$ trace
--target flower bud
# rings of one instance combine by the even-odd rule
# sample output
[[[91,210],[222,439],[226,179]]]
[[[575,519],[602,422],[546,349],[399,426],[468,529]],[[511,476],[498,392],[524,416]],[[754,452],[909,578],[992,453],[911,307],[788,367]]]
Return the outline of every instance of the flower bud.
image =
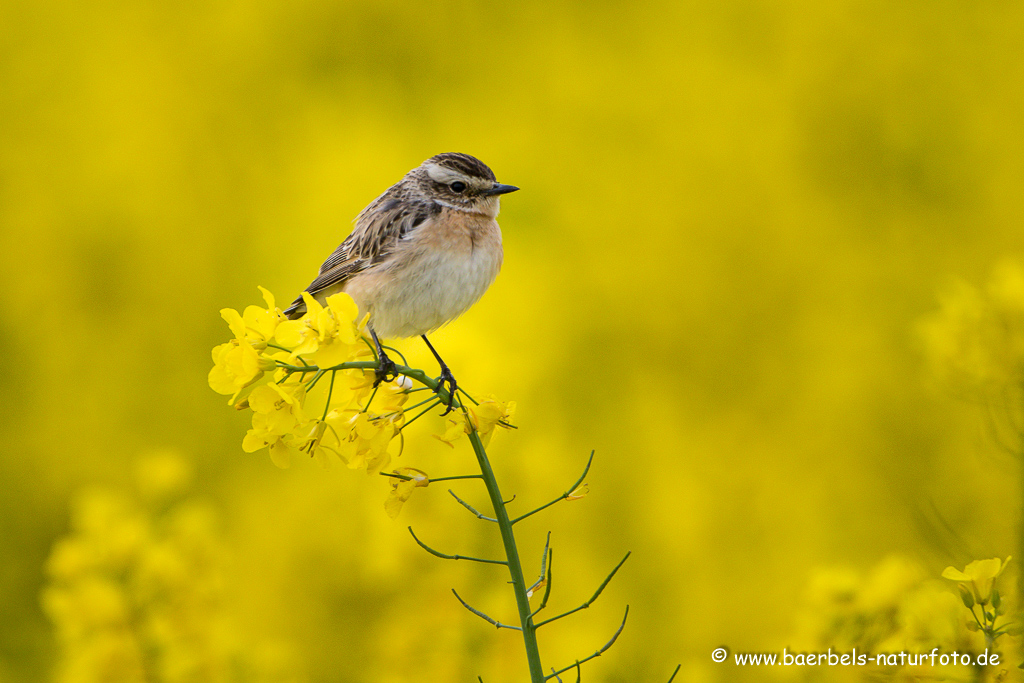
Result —
[[[973,608],[975,602],[972,593],[962,584],[958,586],[960,595],[964,605],[969,609]]]

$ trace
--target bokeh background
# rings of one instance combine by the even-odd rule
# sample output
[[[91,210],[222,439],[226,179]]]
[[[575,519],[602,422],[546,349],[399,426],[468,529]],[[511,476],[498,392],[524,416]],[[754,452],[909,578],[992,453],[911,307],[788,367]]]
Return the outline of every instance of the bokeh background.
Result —
[[[679,681],[773,681],[769,671],[712,663],[712,647],[755,652],[791,646],[813,572],[834,566],[862,574],[895,553],[937,578],[946,565],[1017,553],[1019,467],[987,437],[976,406],[961,400],[930,372],[918,328],[959,280],[982,286],[996,264],[1024,254],[1024,8],[1016,2],[837,1],[601,2],[154,2],[10,0],[0,5],[0,404],[0,681],[52,681],[66,653],[42,604],[52,546],[95,512],[99,494],[145,508],[145,464],[154,453],[192,468],[184,498],[203,509],[219,610],[236,651],[276,654],[266,681],[523,681],[525,671],[518,634],[489,627],[456,604],[451,586],[500,619],[516,613],[500,571],[430,558],[411,542],[405,525],[448,552],[497,551],[493,530],[464,513],[440,487],[418,492],[394,522],[383,513],[388,483],[339,467],[324,471],[307,461],[279,471],[263,453],[241,452],[246,420],[207,387],[211,348],[230,336],[218,309],[260,303],[257,284],[290,301],[344,236],[358,210],[420,161],[443,150],[473,153],[522,190],[503,201],[504,271],[480,304],[433,339],[466,388],[518,401],[518,431],[496,437],[492,451],[504,491],[525,508],[564,491],[596,448],[588,498],[553,508],[518,527],[524,558],[535,568],[548,529],[555,549],[554,608],[569,608],[586,598],[626,549],[634,554],[595,606],[540,633],[546,666],[562,666],[604,644],[629,603],[631,619],[614,649],[589,665],[583,680],[664,681],[679,662]],[[471,454],[429,438],[442,421],[424,418],[401,463],[444,473],[471,466]],[[414,364],[434,368],[419,342],[399,342]],[[483,506],[472,481],[456,491]]]

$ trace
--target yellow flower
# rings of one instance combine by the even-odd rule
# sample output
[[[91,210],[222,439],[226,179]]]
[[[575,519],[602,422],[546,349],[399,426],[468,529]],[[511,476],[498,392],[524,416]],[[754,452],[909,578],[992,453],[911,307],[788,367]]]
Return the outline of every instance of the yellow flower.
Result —
[[[274,295],[261,286],[257,286],[262,294],[267,305],[266,310],[254,305],[247,306],[242,317],[248,335],[264,342],[269,340],[274,336],[277,326],[286,319],[277,307]]]
[[[460,437],[473,431],[477,432],[484,446],[488,445],[495,427],[500,424],[503,428],[511,428],[511,422],[514,417],[516,406],[515,402],[501,402],[493,397],[488,397],[476,405],[466,405],[467,411],[466,415],[459,413],[450,413],[447,419],[444,433],[434,437],[451,446]]]
[[[175,451],[169,449],[150,453],[136,460],[135,470],[137,487],[145,499],[156,501],[165,500],[177,495],[189,487],[193,475],[191,462]]]
[[[504,403],[492,397],[482,400],[477,406],[469,406],[469,413],[475,429],[479,433],[482,443],[487,446],[495,427],[499,424],[506,428],[510,425],[515,415],[516,405],[515,401]]]
[[[263,287],[258,287],[267,305],[266,309],[253,305],[247,306],[242,315],[230,308],[222,309],[221,314],[230,327],[236,338],[240,340],[245,339],[259,343],[264,343],[274,336],[277,325],[285,319],[283,315],[276,306],[274,295]]]
[[[324,438],[334,435],[329,435],[331,428],[325,420],[316,419],[303,426],[304,437],[298,440],[298,449],[311,455],[318,464],[325,469],[329,468],[331,462],[328,454],[337,454],[336,438]]]
[[[282,322],[276,329],[275,338],[280,344],[291,349],[293,354],[307,356],[320,368],[328,368],[369,354],[369,349],[362,341],[362,335],[355,321],[359,310],[349,294],[340,293],[327,297],[327,307],[322,306],[305,291],[302,295],[307,307],[307,313],[300,319]]]
[[[248,306],[242,316],[234,309],[226,308],[221,310],[221,315],[235,336],[233,340],[214,348],[212,354],[214,365],[208,376],[208,382],[213,391],[232,396],[228,404],[235,405],[242,390],[260,379],[264,372],[275,367],[275,363],[270,359],[261,356],[260,351],[264,350],[283,317],[276,307],[273,295],[265,289],[260,287],[269,309],[262,309],[256,306]]]
[[[298,383],[286,383],[280,384],[275,383],[258,386],[254,389],[249,398],[249,404],[255,414],[265,417],[264,428],[269,432],[281,435],[289,433],[299,424],[306,421],[301,407],[305,396],[305,387]]]
[[[320,445],[331,449],[351,469],[366,468],[369,474],[378,474],[390,461],[391,457],[387,450],[390,443],[404,422],[404,412],[380,415],[369,412],[358,412],[350,410],[332,410],[326,419],[332,439],[324,438]]]
[[[1005,561],[996,558],[974,561],[967,565],[962,572],[951,566],[946,568],[942,573],[943,577],[957,582],[972,593],[975,602],[983,605],[987,603],[991,595],[994,581],[1004,570],[1011,557],[1007,557]]]
[[[285,468],[290,465],[290,456],[297,450],[296,443],[302,440],[301,430],[307,421],[302,406],[305,395],[305,387],[299,383],[285,384],[270,383],[258,386],[253,390],[248,399],[248,404],[253,409],[252,427],[244,438],[242,446],[246,452],[253,452],[269,446],[272,461],[280,467]]]
[[[412,380],[405,376],[399,376],[395,381],[379,384],[377,393],[372,400],[374,408],[384,414],[401,411],[409,396],[408,391],[413,388]],[[365,378],[371,387],[374,379],[374,374],[366,371]]]
[[[391,485],[392,489],[385,503],[385,508],[388,515],[393,519],[397,518],[403,505],[411,496],[415,488],[429,486],[429,478],[425,472],[414,468],[404,467],[394,470],[395,474],[404,475],[410,479],[391,478]]]
[[[228,404],[234,404],[236,398],[241,390],[260,379],[265,369],[258,353],[247,340],[236,340],[216,346],[211,353],[214,365],[208,375],[209,386],[218,393],[226,395],[233,395]]]
[[[970,393],[1000,391],[1006,386],[1017,386],[1024,375],[1024,271],[1017,264],[1005,263],[995,268],[985,290],[963,284],[943,300],[941,310],[922,322],[920,330],[928,354],[938,376],[956,389]]]
[[[246,672],[245,681],[300,681],[285,670],[271,671],[258,663],[264,649],[237,636],[240,631],[226,608],[227,565],[216,513],[206,505],[186,498],[169,506],[148,504],[116,493],[90,492],[76,501],[69,534],[56,542],[46,567],[47,583],[41,594],[42,608],[54,625],[56,646],[54,681],[73,683],[108,681],[122,683],[168,683],[190,681],[221,683],[238,678],[232,675],[235,669]],[[182,457],[173,468],[166,457],[158,477],[166,483],[168,470],[191,467]],[[130,544],[115,538],[127,533],[135,539]]]
[[[432,435],[437,439],[445,443],[454,448],[454,442],[471,431],[470,424],[466,415],[460,412],[451,412],[447,417],[445,423],[445,431],[440,435]]]
[[[339,409],[354,408],[360,411],[365,404],[366,398],[373,393],[373,384],[375,380],[375,372],[358,369],[338,370],[334,380],[334,386],[331,395],[331,406]],[[330,383],[330,378],[321,379],[321,386]],[[384,392],[385,386],[381,385],[377,396]]]

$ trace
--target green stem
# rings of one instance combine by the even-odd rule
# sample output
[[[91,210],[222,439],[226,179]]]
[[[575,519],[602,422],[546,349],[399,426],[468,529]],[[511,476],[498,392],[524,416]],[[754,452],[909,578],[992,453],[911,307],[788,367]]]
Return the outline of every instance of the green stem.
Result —
[[[478,434],[474,431],[468,435],[479,464],[501,534],[520,619],[531,679],[531,683],[543,683],[545,679],[540,657],[524,576],[514,537],[512,524],[509,519],[505,504],[486,453]]]
[[[328,414],[330,403],[332,396],[333,392],[333,388],[336,376],[336,371],[332,372],[332,376],[329,387],[327,398],[325,405],[324,412],[321,421],[325,421]]]
[[[434,483],[442,481],[455,480],[476,479],[480,479],[483,477],[477,473],[472,475],[459,475],[434,478],[429,479],[430,483]],[[378,473],[382,476],[400,479],[408,481],[414,479],[412,477],[391,472],[382,472]]]
[[[546,679],[542,666],[536,635],[536,628],[533,623],[525,579],[513,532],[513,528],[502,496],[485,450],[477,432],[473,431],[468,436],[474,450],[483,479],[495,513],[495,519],[499,527],[518,609],[531,679],[531,683],[543,683]],[[437,392],[437,398],[446,403],[450,397],[444,388],[438,389],[438,382],[421,370],[396,364],[395,371]],[[343,363],[329,368],[321,368],[314,366],[297,366],[279,362],[279,367],[294,372],[308,372],[312,370],[336,371],[350,369],[377,370],[378,361],[355,361]],[[461,402],[456,398],[453,404],[462,409]]]
[[[337,371],[349,369],[376,370],[379,365],[377,361],[355,361],[347,362],[326,368],[321,368],[317,366],[298,366],[278,361],[278,368],[287,370],[291,372],[307,372],[319,370],[330,371]],[[439,399],[447,403],[450,395],[445,388],[438,390],[438,382],[420,369],[416,369],[396,363],[395,370],[398,374],[406,376],[435,391]]]

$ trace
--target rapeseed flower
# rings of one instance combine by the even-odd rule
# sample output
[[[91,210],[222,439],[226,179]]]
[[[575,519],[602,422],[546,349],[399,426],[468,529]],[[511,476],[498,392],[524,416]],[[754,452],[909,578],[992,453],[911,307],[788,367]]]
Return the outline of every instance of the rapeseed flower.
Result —
[[[501,402],[492,396],[480,401],[478,405],[467,405],[465,413],[450,413],[445,424],[445,431],[440,435],[435,435],[436,438],[451,446],[461,437],[474,431],[478,433],[480,439],[484,447],[488,445],[496,426],[511,428],[511,423],[514,418],[516,406],[515,402]]]
[[[260,352],[266,348],[283,316],[276,307],[273,295],[264,288],[259,287],[268,306],[266,310],[256,306],[248,306],[243,315],[230,308],[222,309],[220,313],[234,335],[234,339],[213,349],[212,354],[214,365],[208,376],[208,383],[214,391],[226,395],[233,395],[228,404],[235,405],[242,390],[259,380],[266,371],[277,366],[272,359],[262,357]]]
[[[904,557],[888,557],[866,572],[843,568],[822,568],[814,571],[804,596],[802,609],[797,614],[797,631],[790,639],[792,650],[824,650],[829,647],[835,652],[849,652],[854,648],[866,652],[927,652],[937,647],[941,652],[979,652],[986,646],[984,639],[965,624],[960,602],[918,563]],[[920,681],[920,669],[911,663],[865,671],[865,679],[884,681]],[[968,667],[943,667],[942,680],[967,682],[977,679]]]
[[[941,575],[945,578],[957,582],[965,591],[969,592],[975,603],[983,605],[987,604],[991,596],[995,579],[1004,571],[1011,558],[1010,556],[1004,561],[999,558],[972,561],[962,572],[951,566],[947,567]]]
[[[405,479],[396,477],[391,479],[391,491],[385,503],[385,509],[388,515],[393,519],[397,518],[404,503],[409,499],[416,488],[429,486],[430,479],[424,471],[413,468],[403,467],[394,470],[394,473],[409,478]]]
[[[252,411],[251,426],[242,441],[242,449],[250,453],[267,448],[274,464],[285,468],[301,452],[325,468],[338,459],[351,469],[363,469],[370,474],[380,474],[404,448],[403,428],[407,424],[406,408],[414,381],[405,375],[389,382],[378,382],[373,368],[338,366],[372,357],[372,349],[364,334],[368,318],[357,320],[358,308],[346,293],[328,296],[324,306],[304,292],[306,313],[298,320],[286,320],[270,291],[260,288],[267,307],[248,306],[241,315],[231,308],[220,311],[235,338],[213,349],[214,365],[209,377],[210,386],[219,393],[232,394],[231,405]],[[464,434],[476,432],[484,444],[488,444],[497,426],[511,427],[516,405],[489,397],[449,416],[444,434],[438,437],[450,444]],[[385,508],[394,517],[414,488],[426,485],[426,476],[410,467],[407,483],[395,486]],[[160,469],[152,474],[173,479],[181,473]],[[568,497],[573,500],[586,494],[585,484]],[[157,490],[166,483],[173,490],[175,481],[153,483]],[[416,404],[417,408],[433,401],[429,397]],[[391,448],[397,436],[400,445]],[[413,419],[425,414],[429,407]]]
[[[369,474],[377,474],[390,463],[389,444],[404,423],[404,413],[400,412],[381,415],[365,411],[342,411],[336,410],[329,414],[326,421],[332,429],[338,440],[335,450],[337,456],[351,469],[365,468]]]
[[[329,368],[351,360],[362,351],[368,353],[368,348],[362,340],[361,326],[355,322],[359,310],[349,295],[341,293],[327,297],[327,307],[323,306],[304,291],[303,297],[308,311],[299,319],[282,322],[277,328],[275,337],[280,344],[291,349],[294,356],[306,356],[320,368]]]
[[[373,374],[356,370],[338,372],[344,375],[342,382],[336,382],[332,390],[332,405],[341,404],[328,413],[324,419],[318,419],[306,424],[302,436],[300,450],[307,452],[323,467],[329,467],[333,455],[353,469],[366,467],[369,473],[378,473],[390,460],[387,450],[389,443],[400,431],[405,419],[402,409],[407,400],[411,381],[403,376],[393,382],[380,384],[377,389],[373,389]],[[367,393],[378,412],[368,412],[370,402],[361,408]],[[348,394],[348,398],[333,400],[339,389]]]
[[[247,340],[236,339],[215,347],[212,352],[214,366],[209,372],[208,381],[211,388],[218,393],[232,396],[228,404],[234,405],[240,392],[246,387],[260,379],[267,368],[261,361],[260,355]]]
[[[947,384],[968,395],[999,393],[1006,387],[1018,387],[1024,379],[1024,269],[1012,263],[1004,263],[996,268],[985,288],[981,289],[963,283],[941,302],[941,310],[921,323],[920,329],[929,357],[936,372]]]
[[[248,397],[248,405],[253,409],[252,427],[243,440],[242,448],[247,452],[253,452],[269,446],[272,461],[280,467],[287,468],[290,463],[290,457],[297,451],[298,429],[307,422],[302,406],[305,395],[305,388],[301,383],[281,384],[272,383],[257,386]]]
[[[47,584],[41,594],[42,607],[54,626],[59,653],[53,679],[56,683],[85,683],[103,681],[123,683],[185,683],[189,681],[228,683],[239,680],[240,670],[252,675],[244,680],[278,680],[267,677],[272,671],[260,661],[261,649],[249,648],[227,611],[224,544],[217,531],[217,514],[208,506],[182,496],[189,483],[179,473],[191,471],[190,462],[166,452],[139,462],[139,487],[145,491],[154,475],[163,483],[173,480],[175,492],[161,485],[159,499],[135,498],[112,492],[88,492],[77,499],[72,511],[70,533],[56,542],[46,565]],[[280,680],[300,680],[294,676]]]

